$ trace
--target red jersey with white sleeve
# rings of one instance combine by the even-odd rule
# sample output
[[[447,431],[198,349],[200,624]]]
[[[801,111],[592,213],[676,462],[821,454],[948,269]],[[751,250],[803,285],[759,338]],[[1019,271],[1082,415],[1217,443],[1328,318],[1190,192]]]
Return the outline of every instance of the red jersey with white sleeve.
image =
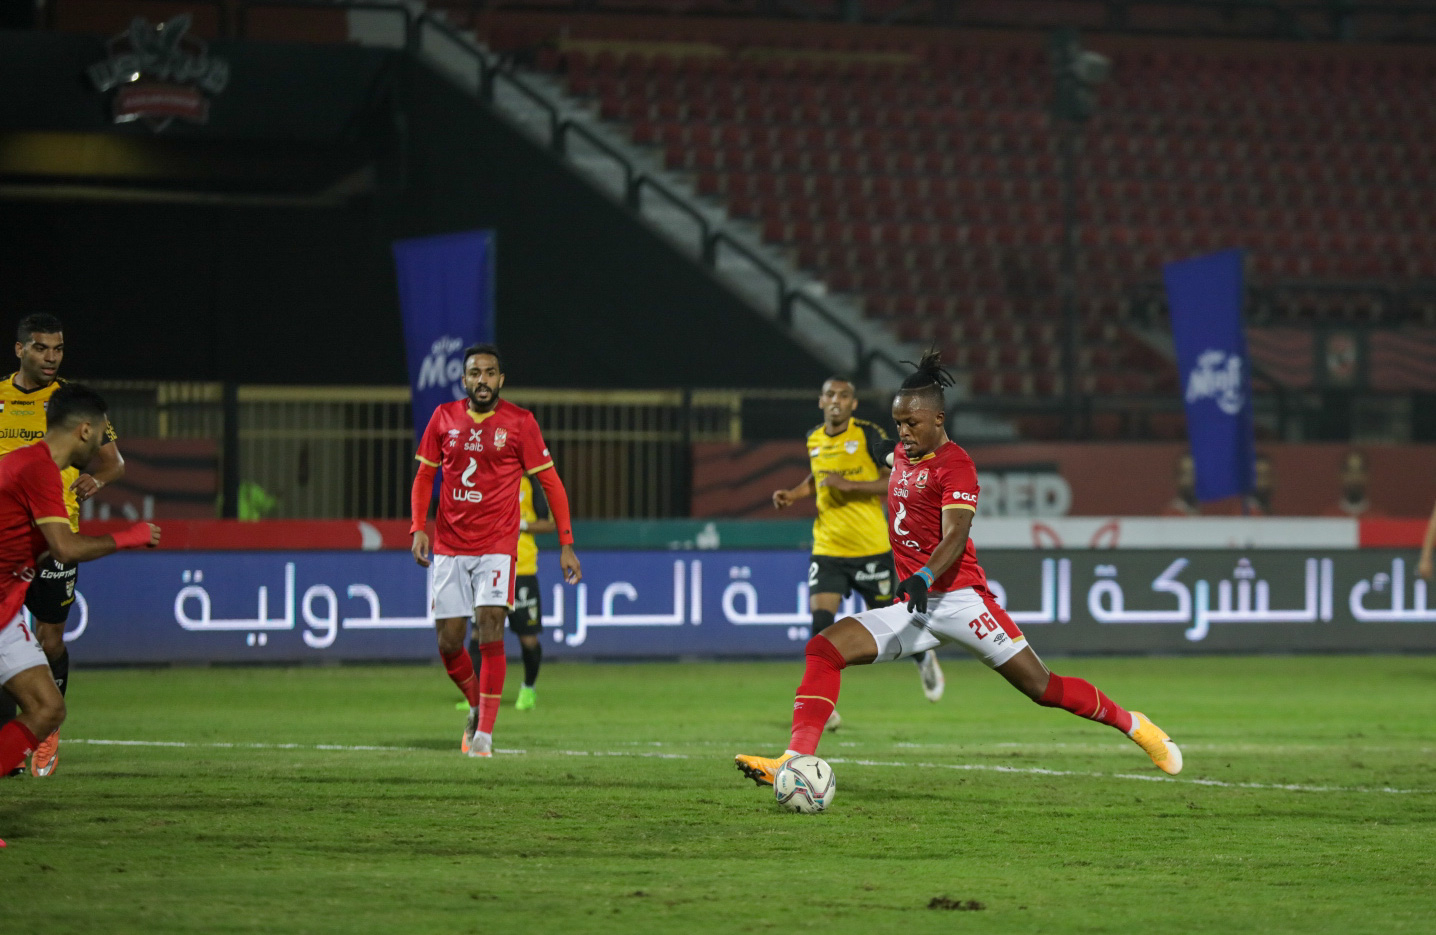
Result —
[[[420,441],[417,460],[442,470],[434,553],[472,556],[516,554],[520,522],[519,488],[522,476],[553,468],[553,462],[532,412],[501,399],[490,413],[473,413],[466,398],[437,407]]]
[[[910,462],[901,445],[896,446],[888,495],[889,535],[899,580],[910,577],[927,564],[942,539],[942,516],[945,511],[955,509],[976,511],[979,489],[974,461],[960,446],[948,440],[927,456]],[[969,587],[986,588],[985,573],[977,561],[975,545],[969,536],[963,553],[951,567],[934,581],[929,591],[947,592]]]
[[[69,523],[69,514],[63,496],[65,486],[48,444],[41,442],[16,450],[0,459],[0,629],[4,629],[13,621],[23,605],[28,587],[35,576],[38,557],[49,548],[40,527],[46,523]]]

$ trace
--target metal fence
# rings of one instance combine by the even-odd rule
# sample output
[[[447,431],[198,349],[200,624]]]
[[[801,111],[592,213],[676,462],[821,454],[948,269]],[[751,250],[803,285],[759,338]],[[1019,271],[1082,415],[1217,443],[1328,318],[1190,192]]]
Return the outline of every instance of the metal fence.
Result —
[[[220,383],[124,382],[97,382],[111,404],[113,421],[123,438],[208,438],[220,443],[221,499],[216,513],[238,515],[241,501],[258,514],[276,518],[398,518],[407,516],[416,447],[408,387],[226,386]],[[505,392],[505,398],[534,412],[569,489],[575,515],[584,518],[658,518],[687,515],[691,443],[706,440],[742,440],[744,394],[732,391],[523,389]]]
[[[221,497],[216,514],[295,518],[401,518],[407,516],[416,442],[407,387],[228,386],[218,383],[98,382],[109,400],[123,451],[125,438],[206,438],[218,442]],[[505,398],[534,412],[567,486],[576,517],[587,519],[654,519],[689,516],[693,443],[798,439],[820,421],[816,390],[591,390],[507,389]],[[1322,394],[1267,394],[1257,399],[1258,432],[1272,440],[1338,439],[1411,441],[1415,415],[1411,397],[1389,394],[1354,397],[1348,409],[1334,412]],[[979,437],[980,430],[1008,426],[1033,439],[1065,437],[1064,414],[1056,400],[963,401],[955,411],[964,441],[1004,439]],[[1160,397],[1092,398],[1081,412],[1086,423],[1112,422],[1100,438],[1141,440],[1158,437],[1157,418],[1169,429],[1181,411],[1179,399]],[[885,393],[862,393],[858,414],[885,423],[889,400]]]

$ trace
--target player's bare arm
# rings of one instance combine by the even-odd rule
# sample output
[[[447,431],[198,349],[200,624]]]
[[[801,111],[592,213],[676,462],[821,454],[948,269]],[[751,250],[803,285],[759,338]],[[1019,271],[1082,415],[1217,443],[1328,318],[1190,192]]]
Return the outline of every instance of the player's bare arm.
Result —
[[[931,555],[926,566],[931,578],[924,577],[921,572],[906,579],[898,585],[895,594],[899,601],[906,600],[909,611],[925,613],[927,605],[927,590],[933,581],[939,578],[963,555],[970,534],[973,512],[963,508],[944,509],[942,519],[943,538]]]
[[[537,519],[531,522],[521,522],[521,530],[532,534],[537,535],[553,533],[557,531],[557,526],[552,519],[546,518],[541,519]]]
[[[153,523],[136,524],[135,531],[126,530],[117,535],[89,536],[73,532],[67,522],[40,522],[39,528],[45,538],[50,555],[63,564],[91,561],[111,554],[123,548],[145,547],[154,548],[161,541],[161,528]],[[137,528],[141,525],[147,528],[147,537]]]
[[[811,472],[801,483],[791,488],[775,490],[771,498],[776,509],[784,509],[790,506],[796,501],[813,495],[815,491],[813,477]]]
[[[1433,580],[1433,549],[1436,549],[1436,507],[1434,507],[1426,529],[1417,569],[1417,575],[1428,581]]]
[[[71,489],[75,491],[79,501],[84,502],[93,496],[101,487],[119,480],[125,475],[125,463],[116,442],[109,442],[100,448],[91,462],[89,471],[79,475],[71,485]]]
[[[835,474],[826,475],[820,485],[840,491],[885,496],[889,485],[889,478],[892,472],[890,468],[881,468],[879,478],[871,481],[853,481],[841,475]]]
[[[419,566],[428,568],[430,564],[430,541],[427,533],[421,530],[413,533],[411,545],[411,553]]]

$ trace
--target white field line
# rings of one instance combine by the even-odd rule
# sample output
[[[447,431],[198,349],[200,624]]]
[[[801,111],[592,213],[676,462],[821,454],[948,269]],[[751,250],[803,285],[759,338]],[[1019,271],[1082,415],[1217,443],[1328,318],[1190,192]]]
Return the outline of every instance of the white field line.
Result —
[[[882,768],[915,768],[1044,776],[1116,779],[1224,788],[1319,793],[1374,793],[1410,795],[1431,794],[1432,790],[1385,787],[1361,787],[1221,781],[1212,779],[1179,778],[1149,774],[1111,773],[981,764],[952,764],[841,758],[829,758],[829,763]],[[353,752],[437,752],[429,748],[368,745],[195,742],[89,739],[65,738],[64,743],[106,746],[211,749],[300,750]],[[709,758],[677,753],[655,752],[556,750],[538,753],[566,757],[626,757],[683,760],[705,760]],[[527,750],[494,748],[497,754],[525,755]]]

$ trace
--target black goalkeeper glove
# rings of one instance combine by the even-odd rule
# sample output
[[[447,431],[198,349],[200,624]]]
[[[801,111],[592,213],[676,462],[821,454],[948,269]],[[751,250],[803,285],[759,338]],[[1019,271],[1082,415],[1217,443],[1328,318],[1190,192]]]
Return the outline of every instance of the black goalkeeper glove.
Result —
[[[906,607],[908,611],[923,614],[927,614],[928,602],[928,581],[921,575],[916,574],[899,583],[895,593],[896,598],[899,602],[906,601]]]

